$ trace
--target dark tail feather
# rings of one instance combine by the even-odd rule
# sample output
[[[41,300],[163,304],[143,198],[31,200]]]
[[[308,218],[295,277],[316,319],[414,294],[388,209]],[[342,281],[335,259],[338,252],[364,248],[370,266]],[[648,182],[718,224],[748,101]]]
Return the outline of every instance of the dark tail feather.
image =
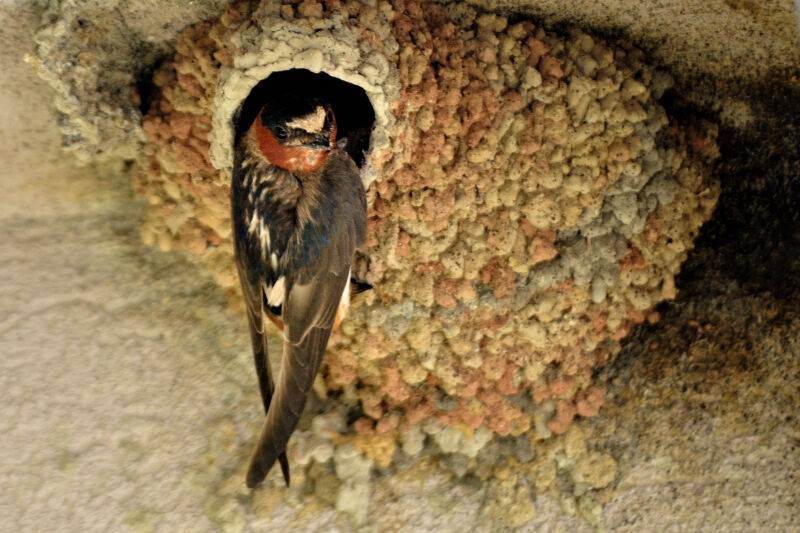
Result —
[[[284,342],[281,369],[259,439],[252,454],[246,478],[247,487],[253,488],[261,483],[273,465],[285,452],[290,437],[297,426],[321,363],[342,294],[347,282],[346,272],[339,275],[328,274],[313,278],[308,285],[290,284],[284,302]],[[288,484],[288,469],[281,463],[285,478]]]
[[[256,324],[250,315],[249,318],[250,330],[254,353],[254,360],[264,409],[266,415],[268,413],[274,389],[274,385],[270,366],[267,354],[267,343],[266,338],[263,334],[259,332],[259,328],[263,328],[263,324]],[[290,483],[290,476],[288,459],[284,450],[278,457],[278,458],[287,488]],[[250,482],[248,478],[248,485],[251,489]]]
[[[265,412],[267,415],[274,390],[274,386],[266,353],[266,338],[262,337],[263,352],[256,352],[256,367],[260,385]],[[288,459],[284,450],[278,457],[278,458],[287,488],[290,484],[290,475]]]
[[[280,464],[287,486],[290,481],[288,464],[285,451],[289,438],[295,429],[303,411],[309,393],[320,364],[331,329],[322,330],[313,327],[299,346],[293,346],[290,341],[285,341],[284,348],[283,367],[262,431],[251,458],[245,484],[252,489],[261,483],[277,460]]]
[[[299,388],[287,387],[286,395],[277,394],[273,399],[270,411],[265,421],[261,434],[252,454],[246,478],[246,483],[249,488],[254,488],[262,482],[276,461],[279,462],[287,487],[290,483],[289,468],[286,453],[286,448],[289,438],[296,427],[304,407],[308,391],[303,387]]]
[[[287,489],[290,485],[290,474],[288,460],[285,452],[279,455],[279,460],[282,472],[285,482]]]

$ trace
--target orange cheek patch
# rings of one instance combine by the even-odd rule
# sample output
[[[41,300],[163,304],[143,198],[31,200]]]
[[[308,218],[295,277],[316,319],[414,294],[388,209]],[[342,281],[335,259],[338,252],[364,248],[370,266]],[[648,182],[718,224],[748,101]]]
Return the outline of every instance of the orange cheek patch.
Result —
[[[300,154],[292,153],[298,151],[298,148],[290,148],[281,146],[270,130],[262,124],[261,113],[259,113],[254,122],[254,131],[261,153],[273,164],[285,168],[286,163],[291,159],[295,158]]]
[[[268,128],[264,126],[261,120],[261,113],[259,113],[254,122],[254,133],[260,150],[266,159],[272,164],[290,171],[304,173],[315,170],[324,164],[328,157],[330,151],[324,150],[314,150],[303,147],[287,147],[281,145]]]

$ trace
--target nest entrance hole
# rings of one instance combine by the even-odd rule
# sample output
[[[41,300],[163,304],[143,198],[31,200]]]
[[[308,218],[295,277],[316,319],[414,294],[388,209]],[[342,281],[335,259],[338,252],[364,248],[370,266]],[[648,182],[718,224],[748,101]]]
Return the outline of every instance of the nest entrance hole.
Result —
[[[359,168],[363,167],[369,147],[371,134],[375,119],[374,110],[364,89],[323,72],[315,73],[305,69],[292,69],[290,70],[274,72],[255,86],[245,100],[237,113],[235,134],[237,138],[249,128],[262,106],[271,99],[280,99],[283,94],[300,95],[311,98],[316,97],[326,100],[332,106],[337,122],[337,136],[343,150],[349,154]]]

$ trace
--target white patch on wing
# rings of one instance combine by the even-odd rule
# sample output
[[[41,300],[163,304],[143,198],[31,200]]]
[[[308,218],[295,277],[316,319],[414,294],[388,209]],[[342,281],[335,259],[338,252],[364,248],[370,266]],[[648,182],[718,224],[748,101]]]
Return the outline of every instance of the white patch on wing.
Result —
[[[300,117],[286,123],[291,128],[298,128],[310,133],[317,133],[321,131],[324,126],[326,113],[322,106],[317,106],[314,111],[302,117]]]
[[[256,211],[254,211],[251,218],[248,228],[248,234],[252,234],[258,230],[259,224],[261,220]]]
[[[269,305],[275,307],[283,304],[285,293],[285,277],[281,276],[272,287],[267,288],[266,293],[267,301]]]
[[[266,254],[268,253],[271,246],[271,241],[269,228],[265,223],[263,218],[259,216],[258,211],[254,211],[248,226],[248,234],[252,235],[255,234],[262,244],[261,250],[262,256],[262,260],[266,258]]]
[[[263,219],[261,219],[260,226],[260,230],[261,234],[260,234],[263,245],[263,249],[266,251],[270,250],[271,242],[270,233],[269,228],[265,226]]]
[[[271,265],[273,270],[277,272],[278,266],[278,260],[277,256],[275,252],[273,252],[270,257]]]

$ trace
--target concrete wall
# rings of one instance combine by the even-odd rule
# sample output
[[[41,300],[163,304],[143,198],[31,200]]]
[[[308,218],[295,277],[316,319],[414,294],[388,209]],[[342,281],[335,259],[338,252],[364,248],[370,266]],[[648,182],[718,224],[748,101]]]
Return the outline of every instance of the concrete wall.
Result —
[[[103,109],[91,92],[94,74],[52,76],[57,69],[42,63],[58,93],[56,112],[53,94],[20,58],[35,51],[32,38],[45,12],[39,3],[4,3],[0,9],[2,171],[0,269],[3,281],[0,317],[2,446],[0,508],[10,530],[260,531],[282,526],[301,531],[349,531],[359,520],[365,529],[411,531],[516,528],[527,531],[580,530],[603,526],[610,530],[790,530],[798,521],[797,435],[798,317],[797,203],[800,144],[799,105],[798,48],[790,1],[764,5],[746,2],[642,2],[634,12],[628,3],[535,3],[533,14],[548,21],[627,36],[648,50],[654,63],[669,67],[680,87],[667,109],[703,113],[720,122],[720,161],[714,171],[722,186],[720,202],[678,278],[679,298],[657,310],[653,323],[635,328],[613,364],[597,376],[608,397],[598,417],[573,424],[565,435],[526,447],[513,437],[493,440],[471,465],[439,451],[429,437],[421,459],[407,459],[399,452],[389,469],[366,467],[362,455],[341,453],[296,479],[292,490],[245,491],[241,469],[261,416],[242,316],[230,310],[226,297],[205,270],[178,252],[162,253],[141,244],[139,232],[145,205],[131,190],[131,168],[112,156],[101,162],[80,147],[109,145],[109,152],[132,156],[127,124],[136,122],[135,103]],[[151,59],[171,50],[171,40],[185,24],[221,13],[221,4],[194,3],[175,12],[156,2],[113,11],[64,1],[43,19],[50,29],[61,18],[100,27],[100,42],[87,35],[86,51],[105,50],[104,39],[125,38],[134,53],[128,63],[94,63],[111,95],[130,85]],[[85,140],[72,144],[90,165],[80,167],[59,149],[59,123]],[[109,121],[75,123],[80,114]],[[368,484],[349,483],[367,469]],[[65,43],[82,33],[58,32]],[[337,469],[352,472],[341,481]],[[310,411],[326,411],[322,401]]]

